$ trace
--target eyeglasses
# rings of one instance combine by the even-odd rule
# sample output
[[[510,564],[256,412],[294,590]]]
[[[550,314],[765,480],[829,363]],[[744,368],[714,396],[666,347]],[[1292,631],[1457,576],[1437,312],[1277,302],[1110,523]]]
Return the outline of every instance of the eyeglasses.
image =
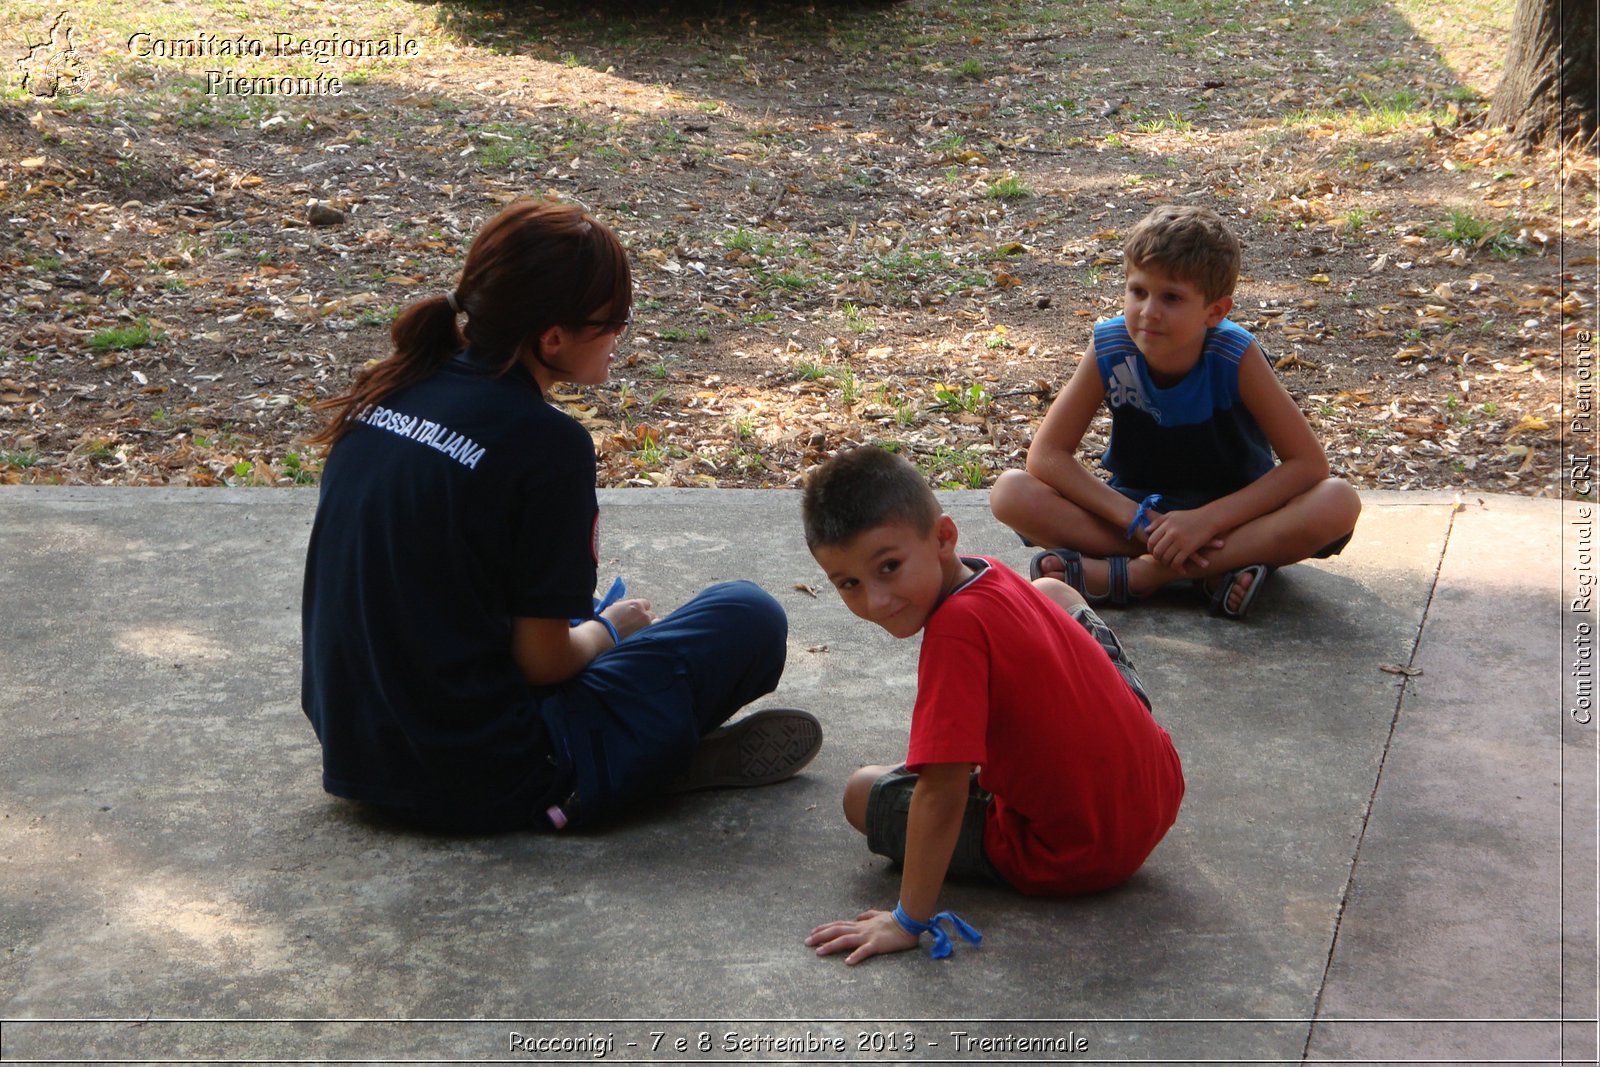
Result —
[[[633,323],[631,312],[627,317],[621,319],[581,320],[577,325],[585,327],[592,327],[619,334],[624,333]]]

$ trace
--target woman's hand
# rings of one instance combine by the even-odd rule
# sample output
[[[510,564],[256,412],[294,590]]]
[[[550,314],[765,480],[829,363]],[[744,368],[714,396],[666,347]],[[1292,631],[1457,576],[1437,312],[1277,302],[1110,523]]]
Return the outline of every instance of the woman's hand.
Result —
[[[592,618],[573,626],[567,619],[513,617],[511,655],[530,685],[558,684],[575,676],[599,655],[615,646],[610,631],[598,620]],[[630,598],[615,602],[602,612],[604,619],[615,627],[619,641],[655,622],[648,599]]]
[[[628,598],[617,601],[606,608],[601,615],[615,627],[620,637],[625,638],[655,622],[650,603],[646,598]]]
[[[828,923],[815,928],[805,940],[805,944],[815,948],[817,955],[822,956],[853,950],[845,960],[846,965],[854,965],[874,955],[910,950],[918,946],[921,936],[908,933],[894,918],[891,911],[869,910],[857,916],[855,920]]]

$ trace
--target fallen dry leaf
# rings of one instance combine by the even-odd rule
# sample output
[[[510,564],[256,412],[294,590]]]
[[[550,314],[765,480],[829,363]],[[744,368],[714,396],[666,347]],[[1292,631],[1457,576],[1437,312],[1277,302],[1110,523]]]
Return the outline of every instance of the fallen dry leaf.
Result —
[[[1414,667],[1392,664],[1380,664],[1378,669],[1384,672],[1404,676],[1408,678],[1420,676],[1424,673],[1423,669]]]

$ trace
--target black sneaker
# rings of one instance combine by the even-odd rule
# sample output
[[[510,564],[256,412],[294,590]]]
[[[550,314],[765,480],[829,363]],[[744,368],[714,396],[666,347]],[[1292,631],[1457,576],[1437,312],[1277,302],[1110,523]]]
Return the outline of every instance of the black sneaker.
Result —
[[[702,738],[689,768],[665,787],[667,792],[682,792],[707,788],[760,786],[784,780],[795,775],[812,760],[822,745],[821,723],[810,712],[789,708],[766,708],[754,712],[731,724],[718,728]]]

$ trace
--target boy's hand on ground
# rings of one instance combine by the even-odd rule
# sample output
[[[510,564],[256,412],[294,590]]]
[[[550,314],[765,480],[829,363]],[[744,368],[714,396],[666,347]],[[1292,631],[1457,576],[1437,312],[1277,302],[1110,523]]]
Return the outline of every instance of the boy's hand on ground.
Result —
[[[616,627],[620,637],[624,638],[640,630],[654,622],[655,618],[650,609],[650,602],[642,598],[630,598],[617,601],[605,609],[601,614]]]
[[[805,940],[805,944],[815,948],[817,955],[824,956],[850,951],[845,960],[846,965],[854,965],[874,955],[910,950],[918,946],[921,937],[909,933],[894,919],[892,911],[869,910],[861,914],[853,921],[842,921],[825,924],[814,929]]]
[[[1184,510],[1166,513],[1149,511],[1150,525],[1143,533],[1150,554],[1160,562],[1181,574],[1185,574],[1188,564],[1206,568],[1209,564],[1202,551],[1221,549],[1224,542],[1215,536],[1215,531],[1200,512]]]

